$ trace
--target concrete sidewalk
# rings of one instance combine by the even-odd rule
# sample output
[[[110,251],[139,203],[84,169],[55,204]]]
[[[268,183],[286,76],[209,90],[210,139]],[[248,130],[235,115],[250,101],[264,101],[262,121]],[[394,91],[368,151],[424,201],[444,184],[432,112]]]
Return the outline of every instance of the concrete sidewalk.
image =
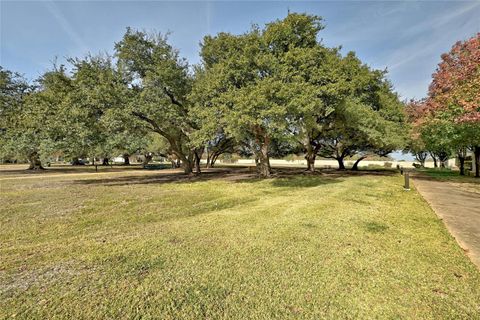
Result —
[[[480,194],[475,192],[471,192],[467,189],[461,188],[447,181],[440,181],[416,174],[413,178],[415,187],[445,224],[447,228],[474,263],[480,268]]]

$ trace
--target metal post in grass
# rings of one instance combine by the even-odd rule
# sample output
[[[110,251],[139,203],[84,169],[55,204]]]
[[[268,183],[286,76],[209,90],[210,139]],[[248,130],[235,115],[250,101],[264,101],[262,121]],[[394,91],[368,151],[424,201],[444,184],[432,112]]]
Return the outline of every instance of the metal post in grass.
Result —
[[[410,186],[409,177],[409,172],[405,171],[404,175],[405,185],[404,183],[404,188],[406,191],[410,190],[409,184]]]

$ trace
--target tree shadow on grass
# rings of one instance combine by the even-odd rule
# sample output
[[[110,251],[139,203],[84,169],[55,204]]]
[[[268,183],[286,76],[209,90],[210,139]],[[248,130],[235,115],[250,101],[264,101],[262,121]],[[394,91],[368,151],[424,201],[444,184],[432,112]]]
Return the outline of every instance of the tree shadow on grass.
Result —
[[[173,172],[160,172],[157,174],[131,175],[126,176],[91,179],[80,179],[71,181],[75,184],[112,186],[135,185],[161,184],[176,183],[190,183],[214,180],[227,180],[246,179],[250,177],[249,173],[239,172],[236,170],[213,169],[201,173],[200,175],[184,175],[181,171]]]
[[[8,178],[10,176],[20,176],[43,175],[47,177],[51,174],[82,174],[87,173],[91,174],[102,173],[113,173],[128,172],[142,170],[142,166],[138,165],[130,165],[124,166],[120,165],[108,166],[98,166],[98,172],[94,166],[90,165],[81,165],[77,166],[67,165],[57,165],[49,167],[45,167],[44,170],[28,170],[28,165],[21,166],[19,165],[15,165],[14,168],[4,169],[0,170],[0,176]],[[147,170],[153,170],[151,169],[144,169]],[[163,170],[163,168],[157,170]]]
[[[265,182],[266,181],[269,186],[277,188],[308,188],[320,186],[329,184],[342,182],[345,179],[334,177],[330,177],[319,174],[315,174],[295,175],[297,176],[289,175],[279,175],[267,180],[258,178],[244,179],[235,181],[239,183],[253,184]]]
[[[273,187],[286,188],[300,188],[315,187],[321,185],[344,181],[336,176],[326,176],[318,172],[313,174],[307,173],[303,170],[293,169],[276,169],[274,175],[268,179],[259,178],[256,174],[247,168],[221,168],[217,169],[211,169],[203,171],[200,175],[186,175],[179,171],[171,173],[163,172],[163,173],[143,175],[130,175],[126,176],[90,179],[80,179],[71,181],[73,184],[88,185],[118,186],[131,185],[165,184],[174,183],[176,184],[201,182],[219,180],[217,181],[228,181],[235,183],[257,184],[265,181]]]
[[[160,172],[156,174],[131,175],[125,176],[88,179],[72,180],[72,184],[87,185],[119,186],[128,185],[144,185],[153,184],[184,183],[192,183],[216,180],[230,181],[236,183],[258,183],[268,181],[272,187],[287,188],[308,188],[328,184],[341,182],[348,177],[368,175],[394,175],[396,172],[386,171],[360,171],[356,172],[348,171],[324,170],[313,173],[307,172],[303,169],[293,168],[288,168],[274,169],[274,173],[271,178],[267,179],[259,178],[256,173],[249,168],[218,168],[214,169],[206,169],[199,175],[185,175],[181,171],[173,172]]]

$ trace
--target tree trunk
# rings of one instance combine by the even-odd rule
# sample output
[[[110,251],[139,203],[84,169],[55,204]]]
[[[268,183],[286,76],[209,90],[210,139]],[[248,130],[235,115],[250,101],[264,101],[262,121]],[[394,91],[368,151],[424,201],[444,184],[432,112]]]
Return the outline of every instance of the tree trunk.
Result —
[[[196,174],[200,174],[201,173],[200,160],[201,160],[199,155],[197,151],[195,151],[194,154],[195,159],[194,160],[195,164],[195,168]]]
[[[182,161],[182,163],[181,164],[184,171],[184,173],[189,175],[193,173],[193,165],[191,161],[187,160],[186,161]]]
[[[84,163],[80,161],[78,157],[74,157],[76,158],[73,158],[72,163],[72,165],[76,166],[81,165]]]
[[[29,166],[28,170],[44,170],[43,165],[42,167],[41,161],[37,152],[32,152],[28,157]]]
[[[307,171],[314,172],[315,170],[315,163],[316,155],[312,149],[310,148],[308,149],[307,150],[307,154],[306,152],[305,158],[307,162]]]
[[[428,154],[425,152],[419,151],[421,152],[415,153],[414,152],[415,158],[418,162],[419,162],[421,167],[424,168],[425,166],[425,162]]]
[[[445,152],[441,152],[440,154],[439,152],[438,159],[440,163],[440,167],[442,168],[445,168],[449,157],[449,154]]]
[[[210,168],[214,168],[214,166],[220,154],[215,154],[211,156],[210,163]]]
[[[102,159],[102,164],[103,166],[107,166],[111,165],[109,163],[109,158],[106,157]]]
[[[147,153],[149,154],[145,154],[144,157],[142,164],[143,167],[147,166],[150,161],[151,161],[153,157],[151,153]]]
[[[261,177],[266,178],[270,177],[271,173],[271,169],[269,161],[268,150],[268,145],[264,144],[257,153],[256,156],[256,163],[257,171]]]
[[[123,155],[124,161],[124,165],[130,165],[130,163],[129,154],[125,154]]]
[[[475,166],[475,177],[478,178],[480,177],[480,146],[475,146],[474,148]]]
[[[257,171],[261,177],[266,178],[270,177],[271,172],[270,169],[269,162],[268,158],[266,158],[262,156],[257,160],[259,160],[257,164]]]
[[[431,156],[434,162],[434,168],[437,168],[438,167],[437,158],[434,153],[430,152],[430,156]]]
[[[207,151],[207,155],[206,168],[210,168],[211,166],[211,153],[208,152],[208,149]]]
[[[359,157],[361,158],[357,159],[352,168],[353,171],[358,171],[358,166],[359,162],[366,158],[367,157]]]
[[[193,170],[191,164],[190,164],[186,162],[182,162],[183,169],[185,174],[189,174],[188,175],[193,173]]]
[[[465,165],[464,167],[465,161],[465,157],[461,156],[459,156],[458,159],[459,159],[460,169],[460,175],[465,175]]]
[[[270,138],[263,128],[259,126],[254,127],[255,133],[255,145],[256,143],[255,152],[255,159],[257,172],[262,178],[266,178],[270,177],[271,173],[271,169],[269,159],[269,154]]]
[[[338,158],[334,158],[337,160],[339,168],[337,169],[340,170],[344,170],[346,169],[344,163],[344,157],[336,157]]]

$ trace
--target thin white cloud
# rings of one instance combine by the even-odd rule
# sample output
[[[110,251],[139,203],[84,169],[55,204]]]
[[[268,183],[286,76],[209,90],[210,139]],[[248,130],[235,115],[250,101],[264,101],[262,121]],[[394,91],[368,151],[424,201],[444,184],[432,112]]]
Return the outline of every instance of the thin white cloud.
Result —
[[[480,2],[476,2],[474,3],[469,3],[450,13],[450,14],[439,16],[433,19],[426,20],[419,25],[415,25],[406,31],[409,35],[418,37],[412,41],[408,42],[400,48],[392,53],[386,64],[390,70],[394,70],[416,59],[429,56],[432,54],[438,54],[438,50],[444,47],[445,43],[445,39],[454,39],[457,32],[456,28],[448,27],[451,22],[463,19],[463,21],[472,21],[467,18],[471,15],[475,16],[476,12],[473,10],[476,8],[480,8]],[[427,33],[427,31],[432,29],[440,33],[436,36],[430,37],[427,42],[425,37],[419,37],[423,34]]]
[[[206,17],[207,29],[207,33],[210,34],[211,32],[212,23],[213,9],[213,3],[211,2],[207,2],[206,5]]]
[[[71,39],[82,53],[85,53],[89,51],[87,45],[74,29],[70,23],[65,17],[65,16],[58,7],[53,1],[46,1],[44,3],[49,12],[50,12],[63,30]]]
[[[453,11],[448,14],[438,16],[433,19],[425,19],[422,23],[410,26],[410,27],[402,32],[403,35],[415,35],[420,34],[428,30],[437,29],[443,27],[452,21],[468,13],[471,13],[475,8],[480,7],[480,1],[475,1],[471,2],[466,2],[464,6],[460,6],[458,9]]]

